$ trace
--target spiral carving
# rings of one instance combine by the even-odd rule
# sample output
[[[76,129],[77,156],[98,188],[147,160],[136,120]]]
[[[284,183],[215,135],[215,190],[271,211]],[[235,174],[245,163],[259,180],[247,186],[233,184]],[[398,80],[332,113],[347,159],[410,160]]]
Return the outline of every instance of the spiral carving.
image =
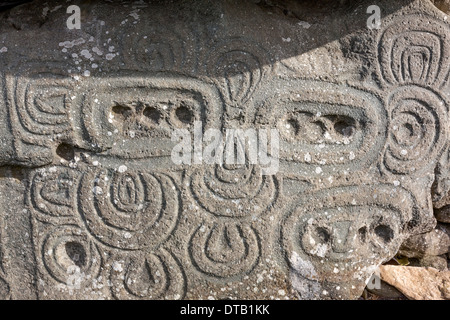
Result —
[[[389,128],[388,147],[385,156],[384,162],[387,168],[395,173],[406,174],[418,171],[423,167],[427,167],[433,160],[437,158],[445,142],[446,134],[446,127],[442,122],[446,117],[446,104],[438,95],[431,91],[420,87],[408,86],[398,88],[390,97],[388,103],[391,119]]]
[[[90,233],[101,242],[111,247],[130,250],[135,250],[149,247],[154,248],[163,242],[175,228],[179,213],[179,193],[171,178],[162,174],[153,174],[142,172],[127,171],[122,173],[117,171],[100,169],[89,172],[82,178],[79,193],[79,207],[81,215],[86,222],[86,226]]]
[[[73,225],[62,225],[51,230],[44,239],[41,248],[41,254],[45,268],[52,277],[57,281],[64,284],[71,285],[71,278],[77,273],[85,278],[89,275],[92,278],[96,278],[100,275],[102,258],[97,246],[91,241],[86,233],[78,227]]]
[[[406,19],[402,19],[389,26],[383,33],[380,39],[378,57],[381,70],[381,77],[389,84],[413,84],[428,85],[436,87],[440,87],[448,74],[450,63],[450,42],[447,35],[448,31],[448,27],[437,21],[430,19],[423,20],[420,16],[410,16]]]

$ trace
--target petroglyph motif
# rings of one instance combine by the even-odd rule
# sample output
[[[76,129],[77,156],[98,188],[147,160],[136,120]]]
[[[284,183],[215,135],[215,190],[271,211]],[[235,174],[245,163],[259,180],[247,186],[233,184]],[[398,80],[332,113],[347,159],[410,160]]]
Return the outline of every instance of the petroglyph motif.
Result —
[[[80,205],[79,209],[88,230],[93,235],[101,242],[108,246],[130,250],[135,250],[146,247],[155,248],[167,238],[176,226],[180,208],[178,192],[172,180],[168,176],[156,174],[140,173],[129,171],[123,173],[117,172],[92,171],[86,174],[82,179],[79,191]]]
[[[260,239],[255,231],[244,224],[225,223],[225,224],[202,225],[195,233],[190,241],[189,250],[191,256],[195,267],[205,274],[216,277],[223,278],[250,273],[257,263],[260,257]]]
[[[70,139],[70,128],[68,112],[70,108],[70,100],[69,93],[73,87],[73,81],[68,80],[66,75],[61,70],[61,66],[49,64],[45,67],[33,64],[22,68],[19,73],[5,76],[6,97],[14,140],[14,145],[16,150],[15,163],[29,165],[37,161],[41,165],[51,163],[53,156],[53,149],[56,149],[57,142]]]
[[[92,90],[88,89],[93,85],[89,84],[80,92],[77,101],[79,108],[76,112],[74,126],[85,128],[77,133],[77,144],[83,148],[103,151],[108,150],[108,154],[124,158],[142,158],[149,157],[170,156],[175,143],[171,141],[171,134],[174,129],[192,130],[194,122],[200,121],[205,129],[211,128],[220,128],[223,110],[217,90],[212,86],[193,78],[163,73],[151,73],[138,76],[129,74],[102,81]]]
[[[349,87],[322,82],[303,80],[296,80],[297,85],[292,87],[282,81],[271,86],[277,93],[268,99],[256,102],[258,108],[255,115],[255,121],[257,125],[277,128],[280,133],[280,158],[297,164],[298,172],[303,172],[307,175],[313,175],[318,166],[323,170],[343,168],[351,168],[355,170],[369,166],[375,162],[379,152],[383,148],[386,138],[382,131],[387,124],[387,116],[381,101],[372,94]]]
[[[167,299],[171,300],[184,298],[185,290],[186,280],[181,267],[174,257],[166,251],[162,250],[159,252],[136,258],[127,256],[122,260],[118,260],[112,264],[111,273],[110,277],[113,284],[111,291],[114,297],[121,300],[140,299],[148,299],[152,300],[163,299]]]
[[[448,105],[436,94],[429,90],[420,87],[409,86],[397,88],[388,99],[388,111],[390,114],[390,126],[387,151],[385,157],[384,163],[390,170],[399,173],[410,173],[421,169],[428,166],[431,162],[436,161],[444,145],[448,133],[443,122],[447,117]]]
[[[194,173],[191,178],[190,186],[194,197],[205,210],[218,217],[246,218],[253,217],[264,212],[275,202],[278,192],[278,184],[274,177],[270,176],[263,176],[259,168],[253,165],[227,165],[219,166],[210,167],[206,172],[199,171]]]
[[[450,46],[450,42],[448,38],[448,26],[432,19],[422,19],[418,16],[413,15],[396,21],[384,30],[379,43],[378,55],[382,77],[389,85],[398,84],[414,84],[428,86],[432,86],[438,88],[442,85],[449,72]]]
[[[314,196],[314,201],[308,201],[312,196],[307,196],[289,213],[282,225],[281,237],[283,241],[286,257],[292,273],[308,282],[313,281],[319,291],[315,293],[321,296],[323,289],[337,299],[339,295],[353,295],[352,291],[359,291],[364,283],[371,275],[372,269],[395,254],[404,238],[405,226],[413,217],[414,199],[406,190],[387,185],[377,186],[358,186],[358,193],[355,186],[343,187],[338,189],[324,190]],[[305,268],[301,265],[301,261],[306,261],[310,268]],[[345,285],[342,281],[343,277],[349,281]],[[305,293],[300,287],[301,295]]]
[[[172,299],[183,296],[185,289],[183,271],[176,259],[168,251],[158,248],[172,233],[176,227],[180,208],[180,197],[172,179],[164,174],[132,171],[120,167],[116,171],[80,164],[81,168],[75,169],[63,166],[39,169],[30,177],[29,202],[33,209],[34,227],[33,233],[38,235],[39,241],[35,246],[39,260],[38,264],[43,281],[49,285],[54,281],[71,294],[80,290],[96,290],[104,287],[100,279],[107,279],[111,276],[112,286],[110,291],[100,293],[120,298],[165,298]],[[142,285],[141,280],[148,284],[146,295],[139,289]],[[154,272],[164,278],[153,278]],[[139,282],[135,285],[127,281],[136,282],[135,276]],[[94,280],[96,284],[95,288],[90,287]],[[110,261],[109,256],[117,258]],[[123,262],[123,268],[117,266]],[[145,282],[145,276],[149,282]]]
[[[242,108],[251,97],[259,85],[270,72],[270,67],[271,59],[268,53],[259,45],[245,39],[233,38],[218,44],[208,53],[208,57],[205,63],[207,75],[217,80],[226,103],[231,106]]]
[[[0,164],[10,166],[0,173],[0,200],[6,210],[0,210],[0,299],[19,296],[18,273],[36,280],[29,289],[42,299],[83,298],[121,299],[290,298],[333,299],[358,298],[377,267],[394,256],[405,238],[427,231],[435,223],[432,199],[444,208],[450,187],[448,182],[450,39],[449,23],[427,2],[403,0],[398,3],[382,0],[389,14],[383,17],[380,30],[366,30],[357,23],[340,28],[343,17],[351,10],[338,4],[332,19],[321,8],[300,2],[287,11],[252,1],[196,1],[194,5],[157,2],[127,4],[119,2],[92,3],[92,17],[101,11],[103,16],[85,22],[77,39],[63,39],[68,33],[48,31],[54,17],[64,21],[62,13],[39,7],[37,11],[50,14],[39,34],[27,23],[19,30],[0,20],[0,93]],[[195,138],[211,129],[225,138],[228,129],[276,132],[267,139],[267,156],[276,159],[277,171],[266,175],[262,164],[250,162],[253,149],[249,139],[240,146],[245,157],[244,163],[176,163],[171,156],[179,142],[172,138],[176,131],[188,136],[189,157],[201,157],[206,143]],[[13,246],[15,232],[23,237],[25,255]],[[308,10],[308,21],[298,21],[297,8]],[[364,2],[352,5],[351,13],[365,12]],[[39,54],[30,51],[31,40],[38,40]]]

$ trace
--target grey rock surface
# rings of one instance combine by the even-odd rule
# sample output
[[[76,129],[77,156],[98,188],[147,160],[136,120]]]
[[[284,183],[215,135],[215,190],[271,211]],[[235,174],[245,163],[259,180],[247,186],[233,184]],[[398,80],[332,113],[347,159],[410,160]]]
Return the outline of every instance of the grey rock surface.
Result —
[[[400,254],[407,257],[418,258],[422,258],[428,256],[437,256],[445,254],[450,252],[450,226],[445,224],[438,224],[437,228],[427,233],[412,236],[405,241],[402,245],[400,249]]]
[[[440,271],[447,271],[448,269],[447,264],[448,264],[446,255],[443,255],[439,256],[426,256],[420,259],[410,259],[410,266],[425,267],[431,267],[436,269]]]
[[[447,16],[427,0],[376,1],[382,12],[380,29],[367,28],[368,8],[374,1],[294,1],[183,0],[174,1],[88,1],[81,5],[81,29],[67,29],[67,1],[37,1],[0,12],[0,299],[356,299],[378,266],[392,258],[406,239],[420,239],[437,225],[432,209],[447,198],[450,188],[448,157],[450,85],[450,27]],[[175,164],[170,157],[176,144],[171,135],[176,128],[192,134],[198,121],[206,129],[275,129],[279,136],[279,172],[264,176],[263,166],[247,162],[240,165]],[[445,254],[418,241],[424,253]]]

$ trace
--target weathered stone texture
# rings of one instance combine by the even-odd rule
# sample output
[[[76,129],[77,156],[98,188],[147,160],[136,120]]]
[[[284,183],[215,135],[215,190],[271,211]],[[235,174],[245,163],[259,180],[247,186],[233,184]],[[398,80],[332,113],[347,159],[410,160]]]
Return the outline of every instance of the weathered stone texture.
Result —
[[[366,25],[370,1],[219,1],[108,2],[90,1],[81,6],[81,30],[66,29],[66,1],[38,1],[0,13],[0,164],[4,166],[0,182],[0,298],[81,299],[198,299],[253,298],[352,299],[360,296],[367,281],[378,266],[392,258],[406,239],[431,231],[436,225],[432,207],[443,208],[450,187],[448,157],[450,82],[450,26],[446,15],[429,1],[377,1],[382,10],[382,28],[370,30]],[[201,122],[203,128],[277,129],[280,136],[280,161],[277,175],[263,175],[260,167],[249,163],[240,166],[212,165],[179,166],[171,161],[173,129],[193,130],[195,121]]]
[[[437,226],[437,228],[429,232],[413,236],[407,239],[402,245],[399,252],[404,256],[414,258],[422,258],[426,256],[438,256],[450,252],[450,226],[441,224]]]

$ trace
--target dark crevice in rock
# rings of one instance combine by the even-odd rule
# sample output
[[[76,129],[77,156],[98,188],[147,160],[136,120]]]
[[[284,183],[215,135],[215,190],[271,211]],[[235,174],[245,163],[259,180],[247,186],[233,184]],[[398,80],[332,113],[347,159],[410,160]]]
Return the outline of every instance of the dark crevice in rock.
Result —
[[[75,153],[75,149],[72,145],[65,143],[61,143],[56,149],[56,154],[63,159],[67,161],[71,161],[74,160]]]
[[[31,2],[33,0],[11,0],[9,1],[4,1],[0,2],[0,11],[2,11],[10,9],[25,3]]]

